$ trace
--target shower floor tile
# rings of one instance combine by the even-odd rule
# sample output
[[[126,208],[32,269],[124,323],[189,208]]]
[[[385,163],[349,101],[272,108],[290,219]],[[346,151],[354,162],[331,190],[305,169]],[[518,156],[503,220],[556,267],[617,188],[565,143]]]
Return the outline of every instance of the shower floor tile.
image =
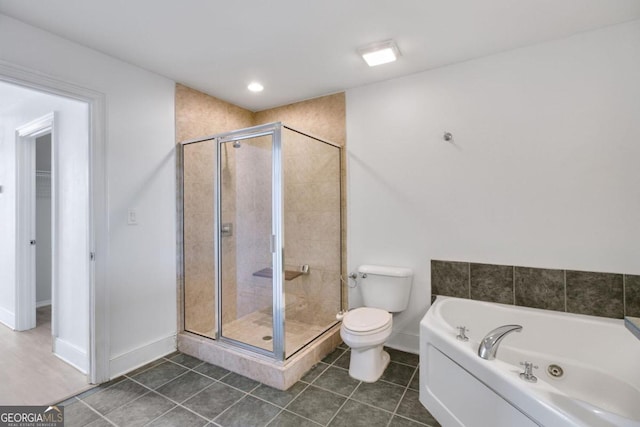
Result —
[[[280,426],[399,426],[439,427],[438,423],[418,401],[418,393],[410,388],[418,373],[419,366],[410,366],[407,362],[413,356],[399,351],[390,352],[391,362],[384,378],[373,384],[363,383],[349,378],[349,389],[335,390],[335,383],[348,372],[336,362],[349,355],[349,350],[339,346],[338,353],[327,363],[320,363],[323,369],[314,369],[314,375],[307,375],[285,393],[251,381],[251,387],[237,375],[218,367],[215,375],[202,382],[203,367],[215,367],[205,363],[196,364],[197,359],[185,358],[175,355],[160,359],[160,363],[152,364],[145,371],[150,379],[166,376],[166,363],[177,360],[187,360],[185,373],[177,377],[181,390],[193,390],[194,395],[182,402],[187,393],[177,395],[166,393],[167,387],[157,388],[158,394],[152,390],[154,383],[138,382],[139,371],[124,376],[124,381],[113,381],[101,387],[88,398],[84,394],[64,401],[66,424],[71,426],[98,425],[126,426],[134,419],[151,426]],[[116,402],[113,397],[122,393],[125,386],[137,388],[136,393]],[[113,403],[106,412],[104,406],[106,399]],[[194,386],[187,384],[193,378]]]
[[[272,338],[273,333],[272,322],[272,315],[261,312],[255,312],[244,316],[236,320],[223,324],[222,333],[224,337],[229,338],[257,347],[270,351],[274,350]],[[324,332],[331,325],[322,326],[301,322],[300,321],[287,319],[285,331],[285,348],[286,356],[290,355]]]

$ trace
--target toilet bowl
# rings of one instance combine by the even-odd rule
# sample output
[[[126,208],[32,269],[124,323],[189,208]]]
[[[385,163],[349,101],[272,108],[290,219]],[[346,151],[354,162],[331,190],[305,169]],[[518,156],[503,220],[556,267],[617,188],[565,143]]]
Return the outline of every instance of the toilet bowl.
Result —
[[[344,343],[351,348],[351,356],[349,368],[349,375],[355,379],[366,382],[374,382],[378,380],[386,368],[390,360],[389,354],[383,350],[383,345],[390,336],[392,329],[392,315],[385,310],[371,307],[361,307],[347,312],[343,317],[340,333]]]

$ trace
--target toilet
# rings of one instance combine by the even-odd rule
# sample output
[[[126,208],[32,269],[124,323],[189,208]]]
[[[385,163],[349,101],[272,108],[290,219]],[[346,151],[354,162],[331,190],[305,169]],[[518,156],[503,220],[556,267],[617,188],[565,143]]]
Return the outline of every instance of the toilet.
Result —
[[[406,309],[409,300],[413,271],[408,268],[371,265],[363,265],[358,268],[358,285],[361,291],[364,306],[350,310],[343,316],[340,332],[341,337],[345,344],[351,348],[351,355],[349,369],[349,374],[352,378],[366,382],[374,382],[378,380],[386,368],[390,360],[389,354],[383,350],[383,345],[391,334],[393,321],[391,313],[400,312]]]

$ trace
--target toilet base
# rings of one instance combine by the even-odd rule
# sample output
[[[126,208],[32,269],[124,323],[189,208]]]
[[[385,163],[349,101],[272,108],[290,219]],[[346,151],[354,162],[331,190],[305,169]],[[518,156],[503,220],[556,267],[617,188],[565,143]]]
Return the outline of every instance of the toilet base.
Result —
[[[351,349],[351,355],[349,369],[349,375],[353,378],[357,380],[370,383],[375,382],[380,378],[390,361],[390,355],[384,350],[382,344],[374,347],[370,347],[365,349]]]

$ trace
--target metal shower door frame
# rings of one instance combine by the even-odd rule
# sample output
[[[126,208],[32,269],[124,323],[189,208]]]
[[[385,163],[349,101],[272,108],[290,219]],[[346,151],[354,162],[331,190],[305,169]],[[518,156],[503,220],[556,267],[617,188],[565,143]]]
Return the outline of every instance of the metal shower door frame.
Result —
[[[214,187],[214,248],[216,275],[217,308],[216,313],[216,340],[229,343],[236,347],[254,352],[281,361],[285,361],[285,305],[283,288],[284,276],[284,217],[283,213],[284,205],[283,188],[284,182],[282,164],[282,122],[276,122],[225,133],[212,136],[206,139],[215,139],[216,145],[216,181]],[[271,136],[272,140],[272,220],[271,241],[272,263],[273,275],[272,279],[273,339],[273,352],[234,339],[223,336],[222,311],[222,302],[221,241],[220,237],[221,223],[221,148],[223,143],[230,143],[265,136]]]

